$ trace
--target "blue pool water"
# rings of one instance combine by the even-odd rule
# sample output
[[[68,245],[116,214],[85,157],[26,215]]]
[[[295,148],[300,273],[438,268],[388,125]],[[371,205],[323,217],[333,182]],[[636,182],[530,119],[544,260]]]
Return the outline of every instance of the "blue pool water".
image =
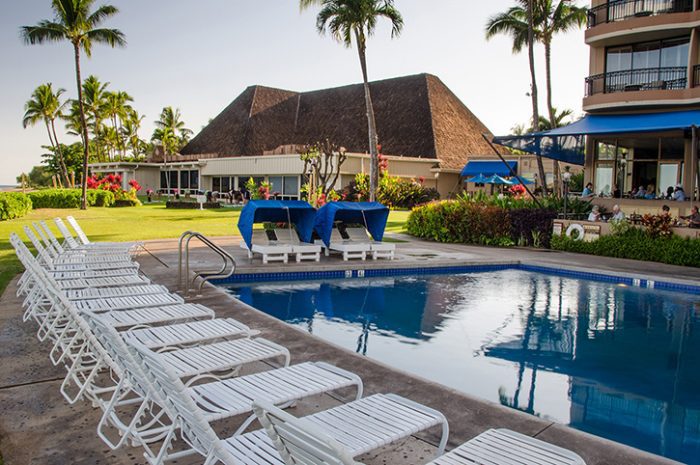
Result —
[[[494,272],[427,276],[231,285],[230,292],[254,307],[327,340],[400,369],[425,377],[469,394],[563,423],[578,429],[694,465],[700,465],[700,296],[651,290],[516,270]]]

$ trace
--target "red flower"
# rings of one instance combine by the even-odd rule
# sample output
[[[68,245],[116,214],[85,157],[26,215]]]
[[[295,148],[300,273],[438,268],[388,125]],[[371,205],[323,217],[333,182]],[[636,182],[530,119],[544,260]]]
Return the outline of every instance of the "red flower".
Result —
[[[425,177],[423,176],[419,176],[418,181],[421,185],[422,184],[425,182]]]
[[[141,185],[134,179],[133,179],[129,181],[129,184],[134,190],[139,191],[141,190]]]

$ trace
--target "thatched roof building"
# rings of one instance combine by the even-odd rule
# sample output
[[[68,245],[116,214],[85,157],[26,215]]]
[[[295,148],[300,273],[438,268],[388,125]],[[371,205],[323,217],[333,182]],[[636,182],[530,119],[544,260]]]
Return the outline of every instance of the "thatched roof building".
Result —
[[[367,125],[363,86],[356,84],[336,88],[305,92],[297,92],[258,86],[250,86],[215,118],[180,152],[184,155],[215,154],[220,157],[254,156],[273,151],[279,147],[309,144],[327,138],[344,147],[350,152],[365,153],[368,149]],[[482,137],[482,133],[489,133],[488,129],[455,95],[438,77],[428,74],[420,74],[370,83],[380,143],[384,154],[440,160],[441,169],[461,169],[470,157],[493,157],[493,153]]]

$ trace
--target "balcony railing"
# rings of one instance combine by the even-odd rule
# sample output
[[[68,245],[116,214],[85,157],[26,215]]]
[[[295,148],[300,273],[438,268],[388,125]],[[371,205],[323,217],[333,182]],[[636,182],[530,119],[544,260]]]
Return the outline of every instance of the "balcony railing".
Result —
[[[611,93],[635,91],[683,89],[687,87],[687,67],[664,67],[662,68],[651,68],[611,72],[592,76],[586,78],[586,97],[603,93]]]
[[[601,24],[626,20],[632,18],[693,11],[693,4],[694,0],[614,0],[590,9],[588,15],[588,29]]]

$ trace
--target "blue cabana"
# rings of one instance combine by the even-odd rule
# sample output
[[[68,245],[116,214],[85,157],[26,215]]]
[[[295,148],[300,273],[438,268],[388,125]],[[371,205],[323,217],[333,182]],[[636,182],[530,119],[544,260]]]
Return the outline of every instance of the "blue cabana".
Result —
[[[488,180],[489,179],[482,174],[478,174],[478,175],[465,179],[466,180],[463,182],[475,183],[485,184]]]
[[[264,222],[288,222],[294,224],[302,242],[311,242],[312,235],[316,210],[308,203],[304,201],[292,200],[285,201],[269,200],[251,200],[245,206],[241,212],[238,223],[238,227],[239,231],[249,248],[252,246],[251,241],[253,228],[253,224]]]
[[[377,202],[331,202],[317,210],[314,225],[314,229],[326,245],[330,246],[330,239],[334,222],[341,221],[346,223],[361,224],[365,226],[375,241],[381,241],[383,236],[389,214],[389,209],[385,206]]]
[[[513,182],[503,178],[503,177],[496,175],[494,175],[486,179],[485,183],[489,184],[510,185],[514,184]]]

